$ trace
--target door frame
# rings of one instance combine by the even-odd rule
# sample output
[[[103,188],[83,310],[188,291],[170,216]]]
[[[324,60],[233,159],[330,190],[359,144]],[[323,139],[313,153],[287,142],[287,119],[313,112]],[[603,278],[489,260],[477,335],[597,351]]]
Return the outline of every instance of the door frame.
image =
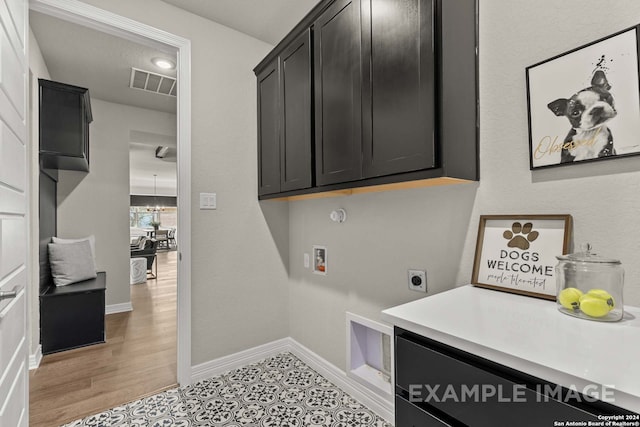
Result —
[[[145,45],[173,54],[177,51],[177,135],[178,227],[180,231],[180,246],[178,252],[177,282],[177,379],[180,386],[190,385],[192,380],[191,369],[191,230],[190,222],[191,214],[191,44],[190,40],[76,0],[29,0],[29,9]]]

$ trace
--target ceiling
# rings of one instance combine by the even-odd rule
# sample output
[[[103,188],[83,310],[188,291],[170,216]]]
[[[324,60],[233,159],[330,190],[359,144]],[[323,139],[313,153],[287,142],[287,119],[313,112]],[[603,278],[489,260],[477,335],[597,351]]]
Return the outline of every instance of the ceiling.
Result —
[[[129,82],[132,66],[172,77],[176,76],[176,70],[168,71],[157,69],[150,60],[157,57],[168,58],[175,62],[175,57],[146,46],[39,13],[30,11],[30,25],[41,51],[52,80],[88,88],[91,98],[148,109],[172,113],[176,113],[176,97],[151,93],[129,88]],[[175,196],[177,192],[176,159],[176,136],[155,134],[132,130],[129,137],[130,151],[130,193],[152,195],[157,190],[157,194]],[[158,145],[171,146],[170,153],[163,159],[156,159],[155,150]]]
[[[52,80],[88,88],[92,98],[126,105],[172,113],[176,113],[176,98],[129,88],[132,67],[176,78],[176,70],[167,71],[159,69],[151,62],[151,58],[162,57],[176,61],[176,56],[150,47],[37,12],[30,11],[30,26],[38,43]],[[317,0],[162,0],[167,3],[249,35],[272,45],[277,43],[317,4]],[[130,178],[131,194],[153,194],[176,195],[176,173],[175,136],[151,134],[132,130],[130,136]],[[155,148],[159,145],[171,146],[169,153],[164,159],[155,159]]]
[[[131,130],[129,135],[130,145],[130,194],[145,195],[160,195],[177,196],[177,171],[176,167],[177,153],[176,136],[166,135],[135,130]],[[155,158],[155,151],[158,146],[170,147],[164,159]]]
[[[160,57],[171,59],[175,64],[176,56],[111,35],[36,12],[30,11],[30,24],[52,79],[61,82],[89,88],[91,97],[117,103],[172,113],[176,113],[176,97],[152,93],[129,88],[131,66],[176,78],[176,70],[161,70],[151,62],[152,58]]]
[[[320,0],[162,0],[165,2],[244,33],[275,46]]]

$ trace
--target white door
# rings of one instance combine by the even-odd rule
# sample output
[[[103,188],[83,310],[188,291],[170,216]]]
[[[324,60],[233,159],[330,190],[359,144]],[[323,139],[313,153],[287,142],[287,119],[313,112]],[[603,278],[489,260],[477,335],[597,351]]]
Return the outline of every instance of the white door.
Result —
[[[27,41],[26,34],[28,14],[27,0],[0,0],[0,427],[28,426],[28,381],[26,325],[26,261],[27,223],[26,219],[27,135],[26,119],[27,115]]]

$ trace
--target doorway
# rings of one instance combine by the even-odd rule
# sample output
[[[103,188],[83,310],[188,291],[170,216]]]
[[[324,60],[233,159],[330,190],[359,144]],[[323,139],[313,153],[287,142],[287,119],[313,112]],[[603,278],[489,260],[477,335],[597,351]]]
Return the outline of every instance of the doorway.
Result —
[[[177,134],[178,174],[178,211],[177,220],[180,233],[180,248],[174,254],[175,258],[174,265],[178,278],[177,303],[177,361],[174,369],[179,385],[186,385],[191,382],[190,337],[190,229],[189,221],[190,215],[190,136],[190,41],[181,38],[83,3],[68,2],[61,0],[34,0],[30,5],[32,10],[139,43],[156,48],[177,52],[178,87],[177,102]],[[37,300],[37,289],[30,290]],[[73,414],[73,418],[77,418],[85,414]],[[139,371],[144,372],[144,365]]]

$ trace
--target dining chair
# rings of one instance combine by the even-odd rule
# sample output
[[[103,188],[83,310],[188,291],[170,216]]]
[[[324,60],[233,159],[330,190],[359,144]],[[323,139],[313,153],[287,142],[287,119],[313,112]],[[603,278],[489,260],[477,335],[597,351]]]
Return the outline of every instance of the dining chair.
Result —
[[[177,248],[177,242],[175,236],[176,232],[176,228],[172,228],[168,230],[167,237],[168,242],[167,243],[169,248]]]
[[[169,249],[168,236],[168,230],[164,229],[165,230],[159,229],[156,232],[156,239],[158,242],[158,247],[164,249]]]

